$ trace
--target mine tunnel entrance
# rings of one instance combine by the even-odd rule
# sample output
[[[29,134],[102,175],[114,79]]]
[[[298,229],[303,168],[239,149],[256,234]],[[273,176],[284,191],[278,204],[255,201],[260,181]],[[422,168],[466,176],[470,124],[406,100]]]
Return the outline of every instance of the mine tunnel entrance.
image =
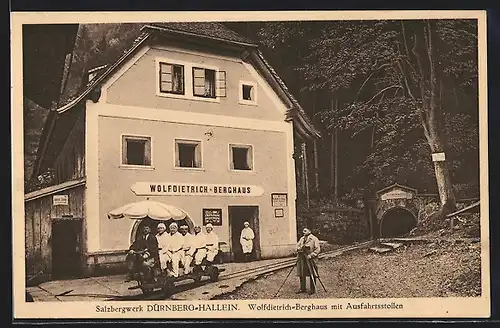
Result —
[[[405,209],[401,208],[395,208],[387,211],[382,217],[380,224],[380,231],[381,237],[398,237],[403,235],[411,231],[416,225],[417,221],[413,214],[409,211]]]

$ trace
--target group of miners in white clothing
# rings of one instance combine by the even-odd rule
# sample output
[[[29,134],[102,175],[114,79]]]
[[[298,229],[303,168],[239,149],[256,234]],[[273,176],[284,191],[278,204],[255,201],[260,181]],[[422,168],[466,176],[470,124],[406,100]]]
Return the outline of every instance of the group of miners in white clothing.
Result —
[[[192,262],[197,266],[202,266],[203,259],[212,264],[219,250],[219,238],[213,229],[211,224],[205,225],[206,233],[203,233],[200,226],[194,226],[194,234],[191,234],[187,225],[181,225],[179,228],[176,222],[169,224],[169,232],[166,232],[167,228],[164,223],[158,224],[156,237],[158,244],[158,254],[160,267],[162,271],[170,269],[170,273],[173,277],[177,277],[182,273],[186,275],[191,273],[193,269]],[[180,273],[180,267],[181,263],[184,271]]]
[[[144,226],[143,233],[130,248],[126,261],[129,269],[128,281],[133,280],[133,274],[143,265],[141,261],[140,251],[146,249],[151,256],[150,258],[152,262],[145,263],[148,267],[157,261],[161,270],[171,276],[178,277],[183,274],[186,275],[192,273],[195,268],[199,268],[203,269],[203,265],[211,265],[214,261],[219,251],[219,238],[210,223],[205,225],[205,233],[200,226],[194,226],[194,234],[190,234],[188,225],[182,225],[179,227],[177,223],[173,222],[167,227],[164,222],[157,224],[157,231],[156,235],[152,234],[149,226]],[[244,227],[241,232],[240,237],[241,250],[244,256],[244,262],[250,261],[253,249],[253,242],[255,235],[248,222],[244,222]]]

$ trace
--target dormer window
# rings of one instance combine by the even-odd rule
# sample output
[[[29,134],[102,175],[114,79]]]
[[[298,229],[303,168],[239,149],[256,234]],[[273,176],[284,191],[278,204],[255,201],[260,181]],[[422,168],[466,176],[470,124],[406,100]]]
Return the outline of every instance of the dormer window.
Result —
[[[160,78],[160,93],[166,93],[184,95],[185,91],[184,84],[184,67],[183,65],[160,62],[159,66],[161,71],[159,72]]]

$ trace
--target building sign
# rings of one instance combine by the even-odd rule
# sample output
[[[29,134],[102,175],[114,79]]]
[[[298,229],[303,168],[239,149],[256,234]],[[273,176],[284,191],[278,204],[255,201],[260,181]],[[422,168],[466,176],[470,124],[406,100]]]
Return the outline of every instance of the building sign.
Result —
[[[275,210],[275,218],[283,218],[284,216],[284,210],[282,208],[278,208],[276,209]]]
[[[54,206],[61,205],[68,205],[69,201],[69,199],[68,195],[53,195],[53,204]]]
[[[157,182],[138,182],[131,186],[131,190],[138,196],[152,196],[156,195],[161,196],[225,196],[248,197],[252,197],[261,196],[264,191],[262,187],[251,185],[214,184],[200,184],[178,183],[173,183],[169,182],[165,183]]]
[[[413,197],[413,193],[406,191],[402,189],[394,189],[381,195],[381,199],[382,201],[386,200],[395,199],[412,199]]]
[[[432,158],[433,162],[445,161],[445,153],[443,152],[439,153],[434,153],[432,154]]]
[[[271,195],[272,207],[286,207],[287,205],[287,194],[285,193],[272,193]]]
[[[218,208],[220,209],[204,209],[202,210],[203,224],[204,226],[209,223],[213,225],[214,226],[222,226],[222,209]]]

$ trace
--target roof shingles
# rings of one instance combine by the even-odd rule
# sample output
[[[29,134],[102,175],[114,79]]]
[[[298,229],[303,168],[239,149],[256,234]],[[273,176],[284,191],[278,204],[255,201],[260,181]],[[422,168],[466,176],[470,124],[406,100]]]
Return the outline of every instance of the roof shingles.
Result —
[[[249,39],[244,37],[230,29],[226,27],[221,23],[215,22],[169,22],[165,23],[149,23],[144,27],[153,27],[174,32],[180,32],[213,39],[218,39],[226,41],[239,43],[256,46],[255,42]]]

